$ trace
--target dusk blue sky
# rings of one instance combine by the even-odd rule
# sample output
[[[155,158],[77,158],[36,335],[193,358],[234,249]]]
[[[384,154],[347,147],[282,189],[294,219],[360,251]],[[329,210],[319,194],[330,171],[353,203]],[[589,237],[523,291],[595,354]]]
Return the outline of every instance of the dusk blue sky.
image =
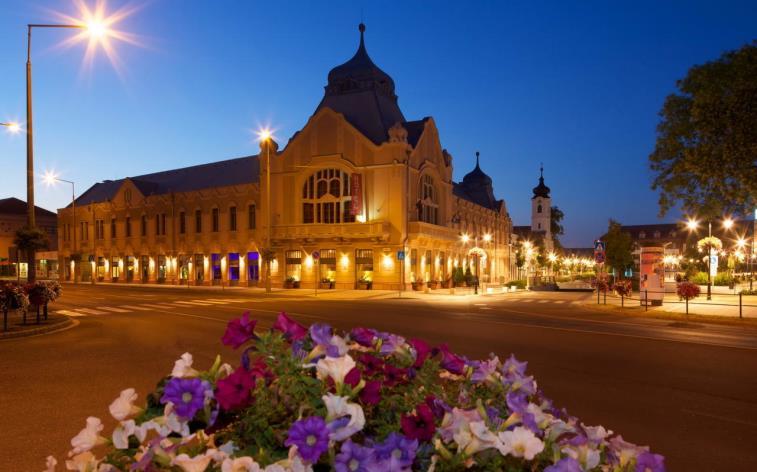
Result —
[[[123,66],[121,77],[101,53],[90,70],[83,70],[84,44],[62,49],[54,47],[73,33],[65,30],[37,30],[34,34],[34,99],[36,172],[54,169],[64,178],[76,181],[78,193],[100,181],[253,154],[258,150],[253,129],[269,123],[282,144],[308,120],[322,96],[328,70],[350,58],[358,47],[358,22],[366,22],[366,48],[375,63],[394,78],[401,108],[408,120],[434,116],[443,144],[453,155],[455,181],[474,167],[474,151],[481,151],[481,168],[494,179],[496,197],[505,199],[515,225],[529,224],[531,188],[537,184],[539,164],[544,163],[546,184],[552,188],[553,203],[566,212],[564,246],[587,246],[604,231],[610,216],[626,224],[658,223],[657,195],[651,191],[647,157],[653,148],[659,108],[691,65],[705,62],[757,38],[757,1],[578,1],[574,2],[416,1],[378,2],[334,1],[270,2],[248,1],[153,0],[146,2],[107,2],[110,12],[126,5],[142,7],[117,27],[137,35],[144,46],[116,45]],[[24,72],[27,23],[56,21],[50,10],[76,15],[72,1],[2,0],[0,10],[0,119],[25,121]],[[25,197],[25,138],[1,133],[0,197]],[[37,204],[52,210],[67,205],[70,188],[37,186]]]

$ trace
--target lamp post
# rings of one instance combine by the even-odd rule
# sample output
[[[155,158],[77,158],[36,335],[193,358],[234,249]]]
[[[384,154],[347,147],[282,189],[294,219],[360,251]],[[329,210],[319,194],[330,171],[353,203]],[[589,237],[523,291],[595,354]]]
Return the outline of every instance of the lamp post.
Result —
[[[68,180],[59,178],[52,172],[46,172],[43,178],[44,182],[49,186],[59,182],[71,184],[72,188],[72,216],[73,238],[71,254],[76,254],[76,217],[75,194],[75,182]],[[76,283],[76,263],[74,263],[74,270],[72,276],[73,282]]]
[[[271,260],[272,256],[271,237],[271,225],[272,221],[271,206],[271,189],[270,154],[270,148],[272,144],[272,135],[270,130],[266,128],[259,131],[258,134],[260,142],[265,143],[266,151],[266,200],[267,214],[266,237],[267,254],[266,255],[266,293],[271,293]]]
[[[711,287],[712,283],[711,276],[712,246],[710,242],[706,245],[707,253],[707,300],[711,300]],[[689,231],[694,231],[698,228],[699,222],[694,219],[689,219],[686,224]],[[725,218],[722,222],[723,229],[729,230],[733,227],[734,221],[730,218]],[[708,241],[712,236],[712,220],[708,218]]]

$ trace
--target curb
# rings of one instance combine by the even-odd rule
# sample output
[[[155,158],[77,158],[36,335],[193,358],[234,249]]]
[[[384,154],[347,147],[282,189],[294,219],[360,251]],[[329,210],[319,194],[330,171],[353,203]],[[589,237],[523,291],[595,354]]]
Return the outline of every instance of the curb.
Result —
[[[12,339],[35,336],[45,334],[49,334],[71,328],[79,324],[71,318],[66,316],[65,318],[48,325],[18,331],[4,332],[0,333],[0,341],[8,339]]]

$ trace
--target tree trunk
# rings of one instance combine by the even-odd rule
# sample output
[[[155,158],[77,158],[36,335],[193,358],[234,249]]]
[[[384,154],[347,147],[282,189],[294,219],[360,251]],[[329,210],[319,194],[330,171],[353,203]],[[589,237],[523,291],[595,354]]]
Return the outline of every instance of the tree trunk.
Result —
[[[36,278],[36,267],[35,263],[36,263],[35,259],[36,251],[32,249],[26,251],[27,255],[28,267],[28,274],[27,279],[29,283],[35,282]]]

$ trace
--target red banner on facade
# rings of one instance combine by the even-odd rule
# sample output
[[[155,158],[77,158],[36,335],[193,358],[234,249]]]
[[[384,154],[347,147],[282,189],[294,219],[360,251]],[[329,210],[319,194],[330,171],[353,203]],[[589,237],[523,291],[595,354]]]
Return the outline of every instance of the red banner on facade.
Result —
[[[363,214],[362,181],[362,175],[356,173],[352,174],[350,183],[351,187],[351,215],[355,216]]]

